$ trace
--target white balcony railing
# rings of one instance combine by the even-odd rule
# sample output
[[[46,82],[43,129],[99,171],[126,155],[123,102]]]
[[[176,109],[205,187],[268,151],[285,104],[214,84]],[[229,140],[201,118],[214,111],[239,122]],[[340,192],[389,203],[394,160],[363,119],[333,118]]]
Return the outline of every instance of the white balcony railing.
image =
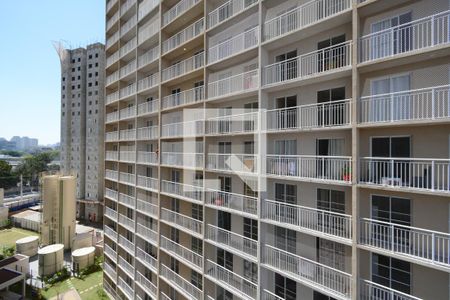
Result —
[[[205,275],[211,278],[212,280],[217,281],[226,286],[236,294],[240,295],[242,292],[245,299],[257,299],[257,284],[219,265],[208,259],[206,262],[206,270]]]
[[[154,218],[158,218],[158,215],[159,209],[158,205],[152,203],[148,201],[142,200],[138,198],[137,201],[137,210],[141,212],[151,216]]]
[[[120,151],[120,161],[124,162],[133,163],[136,161],[136,152],[134,151]]]
[[[269,20],[264,23],[264,36],[266,41],[273,39],[304,28],[319,22],[351,9],[352,1],[350,0],[313,0],[292,9],[274,18]]]
[[[195,234],[196,235],[201,235],[203,234],[202,225],[203,227],[203,222],[195,219],[176,212],[170,210],[165,208],[161,208],[161,212],[160,216],[161,220],[171,223],[176,226],[183,229],[187,230]]]
[[[118,191],[112,190],[114,189],[105,188],[105,196],[109,198],[110,199],[117,201],[118,199]]]
[[[169,95],[164,97],[162,101],[162,109],[166,109],[179,106],[193,103],[204,100],[205,98],[205,93],[204,86],[200,86],[195,88],[183,91],[179,93]]]
[[[134,118],[136,115],[136,110],[137,112],[136,106],[131,106],[120,110],[120,120],[123,120],[129,118]]]
[[[371,184],[386,186],[409,189],[415,189],[428,191],[443,192],[447,193],[450,192],[450,159],[445,159],[399,158],[373,157],[364,157],[360,159],[360,183]]]
[[[399,25],[383,30],[369,34],[360,38],[360,53],[359,62],[375,61],[379,59],[391,57],[405,53],[414,52],[440,45],[446,44],[450,42],[450,11],[445,11],[440,13]]]
[[[133,208],[135,208],[135,197],[133,196],[121,193],[119,195],[119,203],[124,204],[126,206]]]
[[[232,249],[240,253],[245,256],[250,256],[255,259],[257,258],[258,242],[252,239],[233,232],[218,227],[210,224],[208,224],[206,230],[206,239],[207,239],[213,242]]]
[[[112,240],[116,241],[118,236],[117,232],[113,229],[107,225],[104,225],[104,231],[105,235],[109,236]]]
[[[203,120],[195,120],[191,121],[181,122],[175,123],[171,123],[162,125],[162,137],[179,137],[194,136],[198,136],[203,135],[204,130],[203,129]]]
[[[112,249],[109,245],[105,244],[104,245],[104,253],[110,258],[115,261],[117,257],[117,252]]]
[[[132,219],[124,215],[119,213],[119,224],[120,224],[128,229],[132,231],[134,231],[134,229],[135,221]]]
[[[138,92],[142,92],[144,90],[150,89],[156,87],[159,83],[159,72],[152,74],[138,81]]]
[[[120,130],[120,140],[123,141],[132,141],[136,139],[136,129],[126,129],[124,130]]]
[[[117,62],[120,57],[120,54],[118,49],[116,52],[115,52],[106,59],[106,65],[107,69],[109,67],[116,62]]]
[[[134,298],[134,291],[132,287],[127,283],[125,281],[122,277],[119,276],[118,281],[118,286],[124,293],[128,300],[130,300]]]
[[[141,273],[138,271],[137,270],[136,277],[136,282],[141,285],[144,290],[146,291],[146,293],[151,295],[155,300],[157,297],[157,286],[154,284],[145,276]]]
[[[261,300],[284,300],[284,298],[280,297],[269,291],[264,289],[263,291],[262,289]]]
[[[135,71],[137,66],[137,62],[136,59],[134,59],[126,65],[121,68],[120,68],[119,72],[120,78],[122,78],[128,75],[129,75]]]
[[[363,300],[375,300],[373,299],[382,300],[422,300],[422,299],[393,289],[376,283],[371,281],[365,280],[361,280],[359,288],[359,295],[358,299]]]
[[[107,31],[119,20],[120,16],[119,11],[117,11],[112,17],[107,20],[106,25],[106,29]]]
[[[142,224],[138,223],[136,233],[140,235],[149,240],[152,244],[157,245],[158,243],[158,232]]]
[[[203,154],[201,153],[174,152],[163,152],[161,155],[161,164],[173,166],[183,167],[198,168],[203,168]]]
[[[104,261],[103,266],[104,271],[114,282],[116,281],[117,273],[115,269],[109,263],[105,262]],[[107,288],[106,284],[105,286],[105,290]],[[113,290],[112,288],[111,290]]]
[[[248,113],[244,113],[210,118],[207,119],[205,123],[206,134],[228,134],[247,133],[251,133],[256,131],[258,127],[258,112],[252,112]]]
[[[138,175],[138,178],[137,185],[142,188],[153,190],[158,190],[158,184],[159,182],[157,178],[155,178],[144,176]]]
[[[188,10],[200,1],[201,0],[182,0],[172,7],[166,12],[163,15],[163,26],[164,26],[170,23],[175,19]]]
[[[307,180],[320,180],[325,182],[332,181],[334,182],[351,183],[351,157],[337,156],[324,156],[302,155],[267,155],[266,160],[267,165],[266,174],[271,175],[280,176],[295,177]]]
[[[251,173],[255,173],[257,169],[257,155],[253,154],[228,154],[212,153],[207,154],[207,169],[211,170],[215,170],[235,172]]]
[[[119,98],[119,91],[117,91],[107,95],[106,98],[106,104],[110,104],[115,102],[119,100],[120,96]]]
[[[203,269],[203,256],[196,253],[180,244],[173,241],[169,239],[162,235],[161,234],[160,241],[160,247],[174,256],[181,258],[183,260],[188,262],[188,265],[193,264],[201,270]]]
[[[246,92],[253,91],[259,87],[259,75],[258,69],[254,70],[232,76],[212,82],[208,84],[208,99],[221,97]]]
[[[219,209],[228,211],[229,210],[235,213],[237,212],[250,215],[256,218],[257,214],[257,210],[258,198],[239,194],[221,191],[209,189],[205,190],[205,205],[213,206]]]
[[[115,72],[108,76],[107,75],[106,81],[106,85],[108,86],[114,82],[118,81],[120,77],[119,75],[119,71],[115,71]]]
[[[134,255],[134,243],[123,236],[121,235],[119,235],[119,246],[120,246],[126,250],[132,255]]]
[[[138,57],[138,68],[141,68],[155,61],[159,58],[159,47],[155,47],[148,50],[143,54]]]
[[[133,266],[122,257],[119,255],[118,265],[132,278],[134,278],[134,270],[135,270]]]
[[[211,28],[225,21],[238,14],[252,5],[258,2],[258,0],[229,0],[212,11],[208,15],[208,28]]]
[[[118,171],[112,170],[110,170],[106,169],[105,172],[105,178],[109,179],[110,180],[118,181],[119,177]]]
[[[126,97],[128,97],[136,93],[136,83],[132,83],[126,87],[121,89],[119,93],[119,98],[122,99]]]
[[[135,183],[135,174],[132,173],[120,172],[119,181],[125,183],[131,184],[134,185]]]
[[[107,132],[105,135],[105,141],[108,142],[115,142],[119,140],[119,133],[118,131],[114,131],[112,132]]]
[[[152,126],[139,128],[138,127],[137,138],[139,140],[148,140],[157,139],[159,136],[159,126],[157,125]]]
[[[142,261],[148,268],[153,270],[157,270],[157,268],[158,262],[156,258],[142,249],[138,247],[137,246],[136,257],[136,258]]]
[[[106,12],[110,12],[108,11],[119,1],[117,0],[109,0],[106,5]]]
[[[120,57],[122,57],[126,55],[135,49],[137,44],[137,40],[135,36],[134,38],[133,38],[120,48],[119,53]]]
[[[167,81],[183,75],[198,69],[204,66],[204,62],[205,56],[204,51],[193,56],[179,62],[167,68],[162,70],[162,82]]]
[[[119,157],[119,152],[117,151],[106,151],[105,156],[106,160],[117,161]]]
[[[117,211],[114,210],[108,207],[105,207],[105,210],[104,215],[116,221],[118,216],[118,215]]]
[[[196,201],[202,201],[202,195],[203,187],[201,186],[175,182],[165,180],[161,180],[161,192],[185,198]]]
[[[106,123],[117,122],[119,119],[119,112],[117,111],[113,111],[115,112],[108,113],[106,116]]]
[[[255,47],[259,42],[259,26],[250,29],[218,44],[210,47],[208,50],[208,65],[224,59],[228,57],[233,56],[248,49]]]
[[[320,290],[324,290],[328,292],[336,295],[341,298],[350,299],[351,295],[351,275],[342,271],[338,270],[308,259],[274,247],[265,244],[262,255],[263,263],[278,270],[281,274],[286,273],[296,278],[297,281],[306,283]]]
[[[138,105],[138,116],[140,116],[152,113],[157,113],[159,109],[159,103],[158,99],[153,99],[155,100],[147,101]]]
[[[288,81],[300,80],[320,75],[321,74],[329,72],[335,72],[343,69],[347,69],[351,67],[352,55],[352,41],[346,41],[346,42],[301,55],[297,57],[274,63],[263,68],[263,80],[265,86],[277,84]]]
[[[162,47],[162,53],[166,53],[176,48],[186,42],[201,34],[204,30],[204,18],[201,18],[192,24],[186,27],[182,30],[163,42]]]
[[[364,245],[381,249],[411,258],[417,259],[437,266],[450,267],[450,234],[408,226],[364,218],[360,220],[360,230],[359,243]]]
[[[160,30],[160,19],[158,18],[149,23],[147,23],[138,29],[138,43],[139,45],[155,36]]]
[[[120,12],[121,10],[121,15],[123,15],[135,4],[137,0],[127,0],[121,5]]]
[[[450,100],[449,96],[450,90],[450,85],[449,85],[391,93],[367,96],[360,99],[360,122],[364,124],[371,123],[387,123],[409,121],[422,121],[441,120],[450,118]]]
[[[121,36],[123,36],[127,33],[134,27],[135,27],[137,23],[137,19],[133,16],[121,26],[120,30],[121,34]]]
[[[156,152],[151,152],[139,151],[138,153],[138,157],[137,162],[140,164],[157,164],[158,162],[158,156]]]
[[[282,202],[269,200],[265,200],[262,205],[263,211],[263,218],[270,221],[283,225],[284,224],[290,228],[293,226],[297,228],[301,231],[327,236],[336,237],[344,240],[347,242],[351,242],[352,234],[351,235],[352,221],[352,216],[314,208],[301,206]]]
[[[106,48],[109,48],[110,47],[118,41],[120,37],[120,34],[118,30],[117,32],[116,32],[106,40]]]
[[[270,110],[266,111],[266,125],[268,131],[296,130],[335,127],[350,125],[351,121],[351,99],[342,100],[322,103],[304,105],[293,107]]]
[[[138,20],[140,21],[142,19],[149,13],[159,5],[160,1],[161,0],[145,0],[139,3],[138,14]]]
[[[195,286],[187,280],[163,264],[161,264],[160,269],[160,276],[162,277],[172,285],[176,286],[179,290],[188,295],[190,299],[202,299],[203,295],[202,291]]]

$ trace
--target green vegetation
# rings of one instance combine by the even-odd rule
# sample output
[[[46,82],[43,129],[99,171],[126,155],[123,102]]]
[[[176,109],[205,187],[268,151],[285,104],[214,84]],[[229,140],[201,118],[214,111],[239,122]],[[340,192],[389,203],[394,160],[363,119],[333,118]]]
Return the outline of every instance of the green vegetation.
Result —
[[[2,150],[1,149],[0,154],[8,155],[12,157],[20,157],[24,155],[25,153],[21,151],[11,150]]]
[[[49,170],[48,164],[52,161],[59,155],[58,151],[48,151],[30,155],[25,156],[21,163],[17,167],[15,172],[17,176],[20,175],[31,178],[32,184],[37,184],[38,177],[37,177],[39,173]]]
[[[1,160],[0,163],[0,187],[6,189],[13,187],[17,185],[18,179],[16,175],[12,173],[12,166],[8,163],[5,161]]]
[[[95,257],[94,260],[95,260],[93,265],[87,267],[81,270],[80,271],[75,277],[80,278],[78,279],[83,279],[88,275],[92,273],[97,272],[102,270],[103,257]]]
[[[0,255],[3,255],[3,249],[7,249],[12,247],[14,248],[15,247],[15,243],[18,239],[30,236],[37,236],[37,233],[32,231],[14,227],[9,229],[0,230]]]

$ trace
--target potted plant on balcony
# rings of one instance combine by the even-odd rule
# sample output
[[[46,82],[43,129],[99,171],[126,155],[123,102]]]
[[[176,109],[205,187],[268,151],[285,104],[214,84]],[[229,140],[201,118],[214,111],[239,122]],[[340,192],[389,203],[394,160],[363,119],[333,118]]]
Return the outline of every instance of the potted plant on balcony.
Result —
[[[343,169],[342,173],[342,177],[343,181],[349,182],[351,181],[351,177],[352,173],[351,168],[350,166],[345,166]]]

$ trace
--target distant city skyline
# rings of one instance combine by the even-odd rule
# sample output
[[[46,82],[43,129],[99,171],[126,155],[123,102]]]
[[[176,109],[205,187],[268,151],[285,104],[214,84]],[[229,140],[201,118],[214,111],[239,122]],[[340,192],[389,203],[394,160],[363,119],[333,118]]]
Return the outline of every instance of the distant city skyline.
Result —
[[[0,26],[8,30],[2,31],[4,42],[0,50],[0,64],[2,68],[0,75],[0,88],[2,92],[0,99],[0,136],[9,140],[14,136],[27,136],[39,139],[39,144],[45,145],[58,143],[60,139],[60,64],[58,56],[53,47],[52,41],[61,41],[68,47],[75,48],[79,46],[84,46],[95,41],[104,42],[104,13],[105,5],[104,1],[78,0],[75,5],[70,1],[59,1],[45,0],[39,1],[20,0],[12,2],[0,1]]]

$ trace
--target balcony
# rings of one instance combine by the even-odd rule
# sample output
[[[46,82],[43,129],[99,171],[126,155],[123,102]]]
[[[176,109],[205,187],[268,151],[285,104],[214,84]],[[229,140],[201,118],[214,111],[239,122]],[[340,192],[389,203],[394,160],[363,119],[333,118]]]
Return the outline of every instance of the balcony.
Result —
[[[114,210],[108,207],[105,207],[105,210],[104,215],[108,217],[112,220],[117,221],[118,214],[117,211]]]
[[[117,277],[117,273],[115,269],[111,265],[106,262],[103,263],[103,267],[104,273],[105,273],[115,282]]]
[[[180,293],[189,299],[202,299],[203,295],[202,291],[196,287],[187,280],[163,264],[161,264],[160,269],[160,276],[172,286]]]
[[[144,176],[138,175],[138,177],[137,186],[141,188],[153,191],[158,191],[158,184],[159,182],[157,178],[155,178]]]
[[[118,91],[111,93],[106,96],[106,105],[111,104],[119,100],[119,91]]]
[[[135,183],[136,178],[135,174],[132,173],[120,172],[119,181],[123,183],[128,184],[134,185]]]
[[[137,246],[136,258],[142,262],[146,267],[155,272],[157,271],[157,267],[158,263],[157,259],[142,249],[138,247]]]
[[[106,188],[105,191],[105,197],[109,197],[107,198],[117,201],[118,199],[118,191],[113,190],[108,188]]]
[[[134,279],[134,272],[135,268],[128,262],[122,257],[119,255],[118,265],[119,265],[124,272],[130,277]]]
[[[117,122],[119,119],[119,113],[118,111],[114,111],[114,112],[106,114],[106,122],[104,123],[108,123]]]
[[[229,57],[233,56],[257,46],[259,42],[259,26],[250,29],[218,44],[213,46],[208,49],[208,64],[212,64],[225,59]]]
[[[121,89],[119,93],[119,99],[123,99],[131,96],[135,94],[136,92],[136,83],[132,83],[126,87]]]
[[[129,129],[125,130],[120,130],[120,141],[134,141],[136,138],[136,129]]]
[[[168,109],[184,105],[195,103],[201,101],[205,99],[205,93],[204,86],[200,86],[195,88],[183,91],[179,93],[169,95],[164,97],[162,101],[162,109]]]
[[[199,136],[203,135],[204,131],[203,124],[203,120],[192,120],[194,121],[189,121],[173,123],[166,124],[162,125],[162,137],[167,138],[172,138],[190,137]]]
[[[158,113],[159,107],[159,103],[158,99],[154,99],[156,100],[147,101],[138,105],[138,116],[142,116],[154,113]]]
[[[164,165],[179,167],[194,168],[203,168],[203,154],[201,153],[174,152],[162,152],[161,155],[161,164]]]
[[[156,218],[157,219],[158,218],[159,206],[150,202],[143,200],[142,200],[138,198],[137,201],[137,211],[150,216],[155,219]]]
[[[169,38],[162,43],[162,50],[163,54],[165,54],[185,43],[190,40],[200,35],[204,30],[204,18],[201,18],[194,23],[186,27],[182,30]]]
[[[275,248],[269,245],[264,245],[262,256],[263,264],[269,268],[283,275],[285,275],[298,282],[313,289],[337,299],[351,299],[351,275],[341,271],[316,262],[280,249]]]
[[[119,246],[120,246],[124,249],[128,251],[128,253],[134,256],[134,243],[130,241],[126,238],[121,235],[119,235]]]
[[[209,118],[207,119],[205,124],[206,134],[211,135],[236,134],[240,134],[253,133],[257,130],[258,120],[258,112],[251,112],[249,113],[245,113]]]
[[[121,79],[125,77],[126,77],[136,71],[137,63],[136,59],[134,59],[126,65],[121,68],[120,68],[119,72],[120,78]]]
[[[280,297],[269,291],[264,289],[263,291],[262,289],[261,300],[284,300],[284,298]]]
[[[450,105],[449,96],[450,86],[446,85],[421,89],[411,90],[385,94],[380,94],[363,97],[360,100],[360,124],[382,124],[391,125],[395,123],[427,122],[446,121],[450,118]]]
[[[359,61],[362,63],[375,61],[403,55],[404,54],[422,52],[433,47],[444,45],[450,43],[449,26],[450,11],[445,11],[440,13],[420,19],[366,35],[360,38],[360,48],[361,46]]]
[[[214,282],[228,290],[234,294],[245,299],[257,299],[257,284],[251,281],[246,279],[239,275],[221,266],[208,259],[206,263],[206,268],[205,276],[213,282]]]
[[[239,194],[221,191],[209,189],[205,190],[205,205],[217,209],[241,215],[252,218],[256,218],[257,214],[258,198]]]
[[[106,45],[106,49],[110,48],[113,45],[117,42],[119,41],[120,35],[119,31],[118,31],[113,34],[113,35],[108,38],[107,37]]]
[[[134,298],[134,291],[132,287],[126,283],[124,279],[121,279],[123,278],[119,276],[118,281],[118,286],[122,291],[127,298],[129,300],[135,299]]]
[[[114,261],[117,259],[117,252],[110,247],[109,245],[105,244],[104,245],[104,254],[108,256],[108,257]]]
[[[140,45],[145,42],[149,40],[154,36],[158,34],[160,30],[160,19],[158,18],[149,23],[147,23],[138,29],[138,44]]]
[[[137,270],[136,277],[136,281],[142,288],[146,293],[146,294],[151,295],[155,300],[157,297],[157,286],[154,284],[141,273],[138,271]]]
[[[120,9],[121,15],[122,16],[127,13],[130,8],[135,4],[137,0],[126,0],[122,5]]]
[[[162,70],[162,83],[184,75],[194,71],[204,66],[204,62],[205,56],[204,52],[200,53],[179,62],[169,67]]]
[[[256,173],[257,169],[257,155],[253,154],[230,154],[212,153],[207,154],[207,169],[214,171],[222,171],[242,173]]]
[[[342,243],[351,244],[352,240],[352,216],[318,209],[314,208],[301,206],[282,202],[269,200],[265,200],[262,204],[263,214],[262,218],[267,222],[279,226],[284,226],[292,229],[294,226],[295,230],[323,238],[334,240]]]
[[[145,0],[139,3],[138,12],[138,19],[139,21],[143,19],[146,15],[159,6],[160,0]]]
[[[149,242],[153,244],[154,245],[158,245],[158,234],[155,230],[143,225],[143,224],[138,223],[137,225],[137,229],[136,233],[141,236]]]
[[[440,269],[448,271],[450,267],[450,234],[408,226],[364,218],[360,220],[360,230],[359,243],[370,248],[375,248],[388,255],[392,254],[404,259]]]
[[[118,171],[112,170],[110,170],[106,169],[105,172],[105,178],[109,180],[116,181],[118,181],[119,177]]]
[[[259,88],[259,75],[258,69],[254,70],[232,76],[222,79],[214,81],[208,84],[208,100],[227,96],[232,96],[238,94],[254,91]]]
[[[202,198],[203,186],[193,185],[163,180],[161,182],[161,192],[175,197],[184,199],[191,202],[197,202],[202,203]]]
[[[138,151],[138,157],[137,162],[140,164],[150,165],[154,164],[158,164],[158,157],[157,153],[154,152]]]
[[[139,140],[151,140],[158,139],[159,135],[159,126],[157,125],[152,126],[139,128],[138,127],[137,138]]]
[[[143,54],[138,57],[138,68],[142,68],[158,60],[159,56],[159,47],[155,47],[150,49]]]
[[[366,280],[361,280],[359,287],[359,299],[364,300],[371,300],[375,299],[380,300],[422,300],[422,299],[407,294],[373,282]]]
[[[106,5],[106,12],[109,12],[112,7],[117,3],[118,3],[118,0],[109,0]]]
[[[333,73],[344,70],[348,70],[351,68],[352,54],[352,41],[347,41],[343,43],[318,50],[289,59],[271,64],[263,68],[263,77],[264,87],[281,84],[287,82],[298,81],[320,76],[324,74]]]
[[[130,30],[136,26],[137,22],[135,15],[133,16],[121,26],[120,30],[121,34],[121,38],[122,37],[129,32],[130,32]]]
[[[156,87],[159,83],[159,72],[152,74],[138,81],[138,92],[140,93],[144,91],[149,90]]]
[[[135,49],[137,45],[137,41],[136,37],[134,37],[120,48],[119,53],[120,58],[124,57],[125,56],[134,50],[136,50]]]
[[[111,18],[107,19],[106,26],[106,31],[107,31],[112,28],[113,24],[114,26],[119,19],[120,17],[118,10]]]
[[[180,0],[176,5],[171,8],[165,13],[163,15],[163,26],[167,25],[177,18],[182,14],[202,0]]]
[[[212,11],[208,15],[208,28],[211,28],[237,15],[248,8],[254,4],[258,2],[258,0],[230,0],[221,5]]]
[[[403,190],[412,190],[428,192],[433,192],[447,194],[450,192],[450,159],[445,159],[397,158],[375,157],[364,157],[360,159],[360,178],[359,182],[363,184],[380,186],[393,188],[397,188]]]
[[[257,259],[258,241],[252,239],[241,235],[218,227],[210,224],[208,224],[206,230],[206,238],[209,242],[214,244],[219,247],[236,254],[249,260],[256,262]]]
[[[131,231],[134,232],[135,222],[134,220],[120,213],[119,214],[119,224]]]
[[[327,0],[313,0],[290,10],[274,18],[269,20],[264,23],[264,37],[265,41],[273,40],[280,37],[305,28],[337,15],[351,9],[352,1],[350,0],[335,0],[331,1]]]
[[[120,79],[119,71],[116,71],[110,75],[106,77],[106,86],[108,86],[117,81]]]
[[[119,133],[118,131],[114,131],[112,132],[107,132],[105,135],[105,141],[108,142],[117,142],[119,139]]]
[[[120,57],[120,54],[118,49],[116,52],[108,56],[106,60],[106,68],[110,67],[113,64],[117,62]]]
[[[123,162],[131,163],[135,163],[136,159],[136,152],[134,151],[120,151],[120,161]]]
[[[134,209],[135,207],[135,198],[136,197],[121,193],[119,195],[119,203],[120,203],[126,206]]]
[[[303,155],[267,155],[266,160],[267,167],[266,172],[267,175],[296,178],[303,181],[342,183],[347,184],[351,183],[351,157],[337,156],[325,156]]]
[[[115,241],[117,240],[118,235],[116,231],[107,225],[104,225],[104,234],[108,236],[111,239]]]
[[[186,265],[190,267],[194,267],[199,273],[203,273],[203,256],[196,253],[180,244],[173,241],[169,239],[162,235],[161,234],[160,241],[160,248],[167,252],[170,256],[178,259],[185,262]]]
[[[334,127],[342,127],[351,125],[351,99],[347,99],[345,100],[333,101],[329,102],[314,104],[303,105],[294,107],[275,109],[266,111],[266,121],[267,131],[305,130],[318,129],[328,129]]]
[[[165,208],[161,208],[161,214],[160,216],[161,220],[167,223],[170,223],[170,225],[179,229],[183,231],[187,231],[188,233],[202,239],[203,232],[202,229],[203,222]]]

